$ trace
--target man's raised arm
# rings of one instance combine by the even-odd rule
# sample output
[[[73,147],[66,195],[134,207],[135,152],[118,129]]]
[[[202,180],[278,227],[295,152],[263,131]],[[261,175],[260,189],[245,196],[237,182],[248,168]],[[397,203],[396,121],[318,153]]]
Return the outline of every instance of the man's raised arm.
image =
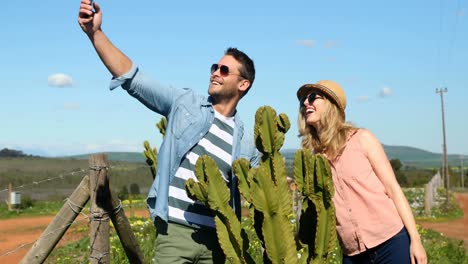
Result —
[[[101,29],[102,19],[102,12],[99,5],[95,2],[93,4],[91,0],[81,0],[80,8],[78,18],[78,22],[83,31],[86,33],[94,47],[101,60],[113,77],[117,77],[126,73],[131,69],[132,61],[115,46],[114,46]]]

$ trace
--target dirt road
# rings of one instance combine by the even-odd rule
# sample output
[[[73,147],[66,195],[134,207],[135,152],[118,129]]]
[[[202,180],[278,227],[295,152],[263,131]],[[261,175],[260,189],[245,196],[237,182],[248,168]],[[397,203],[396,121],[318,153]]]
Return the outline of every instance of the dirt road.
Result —
[[[45,217],[21,218],[4,220],[0,220],[0,263],[6,263],[10,264],[18,263],[28,251],[33,244],[39,237],[48,225],[52,222],[54,216],[43,216]],[[423,227],[435,230],[442,233],[445,236],[464,240],[465,246],[468,251],[468,194],[456,194],[457,199],[464,212],[464,218],[448,222],[437,223],[419,222]],[[77,228],[74,224],[67,232],[65,236],[60,240],[59,246],[81,238],[82,234],[77,236],[73,230]],[[89,224],[85,216],[81,215],[75,220],[77,226]],[[134,213],[139,216],[148,217],[148,212],[145,210],[139,210]]]
[[[466,249],[468,250],[468,193],[457,193],[456,198],[460,205],[464,213],[464,217],[461,219],[453,220],[453,221],[437,223],[422,222],[418,223],[427,229],[431,229],[437,231],[441,233],[445,236],[459,239],[464,240],[464,244]]]
[[[45,216],[43,217],[19,218],[4,220],[0,220],[0,263],[11,264],[19,263],[34,243],[41,235],[42,233],[53,220],[54,216]],[[66,244],[77,240],[81,238],[86,234],[74,232],[79,226],[84,226],[88,225],[88,219],[83,215],[79,215],[72,226],[67,231],[60,241],[58,246]],[[135,215],[140,216],[147,217],[149,216],[147,210],[135,210]]]

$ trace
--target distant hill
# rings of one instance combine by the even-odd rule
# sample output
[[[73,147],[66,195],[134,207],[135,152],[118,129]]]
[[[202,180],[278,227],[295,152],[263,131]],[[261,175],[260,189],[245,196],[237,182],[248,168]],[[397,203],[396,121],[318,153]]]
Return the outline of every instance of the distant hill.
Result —
[[[384,145],[384,149],[389,159],[399,159],[406,167],[427,168],[437,168],[441,167],[442,161],[442,154],[427,151],[417,148],[405,146],[394,146]],[[109,160],[116,161],[138,162],[145,163],[145,159],[142,153],[136,152],[106,152]],[[448,156],[449,166],[460,166],[460,155],[452,154]],[[281,151],[287,160],[292,161],[295,153],[296,149],[285,149]],[[87,154],[63,157],[64,158],[87,159],[91,153]]]
[[[437,168],[442,166],[442,161],[443,155],[439,153],[435,153],[412,147],[402,146],[392,146],[384,145],[384,149],[389,159],[398,159],[402,162],[407,166],[424,167]],[[454,166],[460,165],[460,155],[448,155],[447,157],[449,165]]]
[[[402,146],[392,146],[384,145],[384,149],[389,159],[399,159],[404,165],[409,167],[426,168],[437,168],[441,167],[442,163],[442,154],[438,153],[435,153],[412,147]],[[447,156],[449,165],[452,166],[460,166],[460,155],[451,154]],[[286,149],[282,151],[284,156],[288,159],[292,160],[296,149]]]
[[[104,152],[107,156],[108,160],[113,161],[121,161],[134,162],[138,162],[145,163],[145,159],[142,153],[136,152]],[[71,156],[61,157],[62,158],[86,159],[88,159],[90,155],[95,153],[88,153],[90,154],[75,155]]]

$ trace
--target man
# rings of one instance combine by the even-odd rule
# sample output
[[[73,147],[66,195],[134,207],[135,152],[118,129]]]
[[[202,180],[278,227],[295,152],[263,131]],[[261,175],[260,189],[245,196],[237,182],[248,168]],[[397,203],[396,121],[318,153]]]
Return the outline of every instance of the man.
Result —
[[[218,242],[214,228],[213,212],[201,204],[193,201],[187,197],[184,186],[187,179],[194,178],[194,166],[198,157],[207,154],[216,161],[231,193],[231,205],[240,218],[240,196],[237,190],[236,178],[232,176],[231,165],[233,160],[243,157],[251,160],[252,165],[257,165],[259,157],[253,145],[253,138],[245,135],[243,125],[236,111],[236,107],[240,100],[248,91],[254,81],[255,73],[253,61],[244,53],[234,48],[229,48],[219,62],[211,66],[211,73],[208,91],[209,96],[198,95],[189,89],[176,89],[160,85],[144,76],[128,57],[115,47],[101,30],[102,13],[98,3],[92,4],[90,0],[81,0],[78,20],[79,24],[90,40],[103,63],[112,75],[111,90],[120,86],[150,109],[166,117],[168,122],[166,133],[158,154],[158,171],[149,193],[147,201],[151,216],[157,228],[156,251],[155,257],[156,263],[222,263],[224,256]]]

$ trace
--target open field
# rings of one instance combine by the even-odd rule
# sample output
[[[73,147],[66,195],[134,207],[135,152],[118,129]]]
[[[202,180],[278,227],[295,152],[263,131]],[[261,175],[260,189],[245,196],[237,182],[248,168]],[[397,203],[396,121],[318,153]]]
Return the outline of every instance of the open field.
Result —
[[[0,158],[0,200],[5,202],[8,191],[8,186],[11,182],[14,191],[20,192],[22,196],[36,200],[62,200],[70,195],[78,185],[84,175],[88,174],[88,161],[79,159],[39,158],[26,157],[24,158]],[[109,161],[110,168],[108,173],[111,187],[117,193],[124,185],[128,187],[133,183],[138,184],[141,193],[146,193],[152,182],[152,178],[149,167],[144,163],[140,163],[120,161]]]

